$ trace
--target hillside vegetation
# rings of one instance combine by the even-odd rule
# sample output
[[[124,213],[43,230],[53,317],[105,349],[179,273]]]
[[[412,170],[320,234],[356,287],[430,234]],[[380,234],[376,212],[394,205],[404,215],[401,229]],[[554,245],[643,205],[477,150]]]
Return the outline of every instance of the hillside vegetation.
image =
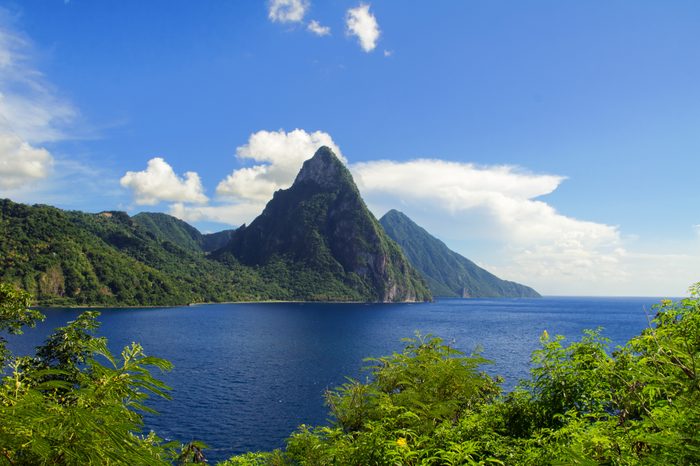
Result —
[[[39,305],[58,306],[86,305],[108,306],[178,305],[199,302],[285,300],[314,301],[421,301],[431,299],[430,291],[421,276],[409,263],[398,245],[388,237],[362,200],[349,172],[328,148],[321,148],[315,157],[306,162],[293,186],[277,192],[261,215],[247,227],[205,235],[183,221],[162,213],[142,213],[131,217],[123,212],[112,211],[95,214],[66,211],[43,205],[28,206],[0,199],[0,280],[13,283],[31,293]]]
[[[273,295],[274,289],[265,283],[254,270],[230,261],[227,265],[206,258],[203,253],[184,247],[148,231],[123,212],[104,212],[97,214],[65,211],[45,205],[28,206],[7,200],[0,201],[0,279],[17,285],[33,294],[40,305],[94,305],[117,306],[172,305],[200,302],[267,299]]]
[[[531,376],[509,394],[500,393],[500,379],[483,374],[480,367],[488,362],[477,354],[464,355],[430,335],[407,339],[403,352],[368,360],[370,376],[365,381],[351,380],[325,394],[332,421],[329,426],[301,426],[287,440],[285,449],[234,456],[221,465],[561,465],[630,464],[687,465],[700,464],[700,386],[697,360],[700,356],[700,283],[693,288],[691,298],[675,302],[666,299],[656,306],[652,326],[611,354],[599,331],[587,331],[582,339],[567,345],[562,336],[541,335],[541,348],[533,353]],[[94,337],[98,314],[90,310],[50,335],[34,356],[16,357],[7,350],[2,333],[18,333],[43,318],[40,312],[28,309],[29,294],[0,282],[0,367],[4,376],[0,385],[0,465],[64,464],[191,464],[204,462],[207,447],[200,443],[165,442],[154,433],[140,434],[147,395],[168,396],[168,388],[151,374],[152,369],[171,370],[169,362],[150,356],[136,343],[125,348],[120,357],[110,354],[105,339]]]
[[[175,217],[163,213],[143,212],[132,217],[133,222],[140,226],[161,241],[168,241],[183,248],[193,251],[206,253],[211,252],[224,246],[228,243],[233,234],[234,230],[230,229],[221,231],[216,233],[204,234],[189,224]]]
[[[420,227],[404,214],[396,210],[390,210],[379,221],[389,236],[400,245],[410,262],[425,278],[434,296],[449,297],[540,297],[534,289],[511,281],[503,280],[477,265],[473,262],[448,248],[445,244]]]
[[[224,260],[228,257],[235,257],[246,265],[262,267],[261,273],[287,291],[294,299],[306,299],[311,291],[312,299],[371,301],[421,301],[431,299],[430,291],[420,274],[412,267],[397,244],[389,238],[362,199],[349,171],[328,147],[321,147],[312,158],[305,162],[294,183],[289,189],[277,191],[260,216],[249,225],[236,229],[231,241],[225,248],[214,253],[213,257]]]

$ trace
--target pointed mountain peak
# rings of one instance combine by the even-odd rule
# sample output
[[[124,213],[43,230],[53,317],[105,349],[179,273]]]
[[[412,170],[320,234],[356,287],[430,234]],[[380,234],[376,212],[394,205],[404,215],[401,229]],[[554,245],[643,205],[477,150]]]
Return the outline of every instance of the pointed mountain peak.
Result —
[[[387,212],[386,212],[382,218],[382,219],[387,218],[387,219],[391,218],[396,219],[406,219],[410,220],[404,213],[395,209],[392,209]]]
[[[314,182],[324,188],[328,188],[335,187],[343,181],[352,180],[351,176],[348,170],[341,161],[328,146],[322,146],[316,152],[313,157],[305,161],[293,184],[310,181]]]

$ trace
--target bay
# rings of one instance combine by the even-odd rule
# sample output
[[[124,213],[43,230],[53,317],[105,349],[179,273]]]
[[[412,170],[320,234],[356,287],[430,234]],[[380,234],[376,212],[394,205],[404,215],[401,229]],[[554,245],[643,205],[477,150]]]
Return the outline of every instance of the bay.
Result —
[[[100,335],[108,338],[110,347],[116,354],[133,341],[141,343],[148,354],[168,359],[175,365],[174,371],[158,375],[172,387],[172,400],[153,399],[150,403],[161,414],[146,416],[146,429],[156,431],[161,437],[185,442],[196,439],[209,444],[208,459],[213,463],[236,453],[282,447],[287,436],[300,424],[324,424],[329,420],[322,398],[323,392],[344,382],[346,376],[364,379],[363,358],[382,356],[403,348],[402,338],[412,337],[416,331],[441,337],[452,346],[467,353],[480,349],[493,364],[483,367],[488,373],[505,377],[504,389],[509,390],[528,375],[530,353],[537,348],[541,332],[565,335],[568,341],[580,339],[583,329],[603,327],[603,334],[612,340],[612,346],[621,345],[648,325],[656,298],[602,298],[546,297],[539,299],[441,299],[432,303],[394,304],[263,303],[255,304],[221,304],[160,308],[102,310]],[[10,348],[18,354],[30,354],[55,327],[63,325],[83,311],[75,309],[49,309],[45,322],[21,336],[10,338]]]

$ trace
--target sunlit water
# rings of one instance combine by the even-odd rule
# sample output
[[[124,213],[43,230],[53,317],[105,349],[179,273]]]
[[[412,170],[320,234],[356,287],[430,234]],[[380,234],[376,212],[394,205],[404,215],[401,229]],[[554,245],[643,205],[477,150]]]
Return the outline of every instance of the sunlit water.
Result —
[[[171,308],[102,310],[100,335],[108,338],[112,351],[116,353],[133,341],[141,343],[148,354],[168,359],[176,366],[172,372],[160,375],[172,388],[172,401],[155,400],[151,403],[161,414],[146,417],[147,428],[156,431],[161,437],[185,442],[194,439],[202,440],[211,447],[208,456],[211,463],[239,452],[282,448],[284,439],[300,424],[321,424],[327,422],[327,411],[322,402],[323,390],[343,383],[346,376],[364,378],[363,357],[387,355],[402,348],[401,338],[412,337],[415,331],[437,335],[456,348],[469,353],[480,346],[493,364],[484,368],[490,373],[505,377],[504,389],[509,389],[527,375],[530,353],[537,348],[539,337],[545,328],[550,335],[561,334],[572,340],[580,338],[583,329],[601,327],[613,346],[624,343],[648,325],[647,317],[656,298],[543,298],[539,299],[446,299],[424,304],[221,304]],[[52,329],[74,318],[82,311],[51,309],[44,323],[11,341],[10,348],[21,354],[29,354]]]

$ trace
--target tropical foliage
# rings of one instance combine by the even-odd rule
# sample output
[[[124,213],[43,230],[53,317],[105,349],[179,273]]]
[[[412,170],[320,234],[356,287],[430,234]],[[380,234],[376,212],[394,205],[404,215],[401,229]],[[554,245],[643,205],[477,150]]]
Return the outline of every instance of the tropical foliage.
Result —
[[[174,305],[204,302],[284,300],[327,301],[372,301],[378,299],[377,291],[400,285],[411,288],[419,300],[430,296],[421,278],[406,262],[398,246],[386,237],[376,221],[362,203],[364,219],[377,239],[370,252],[381,249],[388,252],[386,278],[375,283],[346,270],[334,257],[328,243],[318,231],[312,235],[316,242],[300,241],[289,249],[270,253],[264,260],[243,262],[259,244],[250,245],[235,254],[228,250],[213,255],[206,252],[223,247],[232,237],[233,231],[227,230],[206,236],[184,222],[166,214],[144,213],[131,217],[123,212],[104,212],[93,214],[63,210],[44,205],[27,206],[4,199],[0,204],[0,280],[12,283],[32,294],[38,304],[48,306],[129,306]],[[296,238],[307,238],[303,232],[317,227],[319,199],[311,197],[269,235],[285,237],[296,231]],[[355,216],[347,221],[355,226]]]
[[[370,376],[366,382],[351,380],[325,395],[334,423],[324,427],[301,426],[287,441],[286,449],[267,453],[252,453],[232,458],[227,464],[287,464],[466,465],[488,464],[511,465],[566,465],[700,464],[700,286],[693,287],[691,297],[677,302],[665,300],[655,307],[656,314],[649,328],[612,353],[600,331],[587,331],[581,340],[567,345],[561,336],[550,338],[546,331],[541,338],[541,348],[533,353],[531,376],[508,394],[499,395],[498,381],[478,370],[485,361],[477,355],[464,356],[437,338],[418,336],[408,341],[404,352],[369,361]]]
[[[599,330],[587,331],[580,340],[567,344],[565,338],[542,333],[540,348],[533,353],[531,376],[510,393],[501,393],[499,380],[480,370],[487,361],[478,354],[464,355],[435,337],[418,335],[408,340],[402,352],[367,360],[368,377],[363,381],[352,379],[325,394],[332,421],[329,426],[301,426],[288,439],[284,450],[243,454],[226,460],[223,465],[323,465],[330,464],[423,465],[562,465],[700,464],[700,383],[698,369],[700,358],[700,284],[691,289],[691,297],[675,302],[666,299],[657,305],[649,327],[626,344],[611,351]],[[138,343],[126,347],[118,358],[111,354],[104,339],[95,337],[97,312],[87,312],[54,332],[33,356],[16,357],[7,350],[4,339],[0,339],[3,377],[0,387],[0,464],[185,464],[203,462],[207,447],[197,441],[187,445],[165,443],[153,433],[141,434],[143,413],[149,411],[146,400],[149,395],[168,397],[167,388],[149,372],[153,369],[169,370],[170,363],[146,355]],[[13,286],[0,283],[0,332],[17,334],[43,318],[40,312],[27,309],[29,295]]]
[[[0,340],[3,379],[0,385],[0,465],[46,465],[127,464],[131,465],[184,464],[196,459],[192,453],[197,445],[182,446],[172,443],[164,443],[154,434],[141,435],[142,413],[152,411],[144,404],[149,395],[167,397],[167,387],[150,373],[150,369],[170,370],[171,366],[167,361],[145,355],[142,347],[135,343],[125,348],[118,358],[111,354],[104,339],[93,336],[98,325],[96,312],[85,312],[75,320],[56,330],[36,352],[34,356],[15,357],[5,347],[5,339]],[[21,335],[23,327],[34,325],[44,317],[40,312],[27,309],[30,295],[8,284],[0,283],[0,331]]]

